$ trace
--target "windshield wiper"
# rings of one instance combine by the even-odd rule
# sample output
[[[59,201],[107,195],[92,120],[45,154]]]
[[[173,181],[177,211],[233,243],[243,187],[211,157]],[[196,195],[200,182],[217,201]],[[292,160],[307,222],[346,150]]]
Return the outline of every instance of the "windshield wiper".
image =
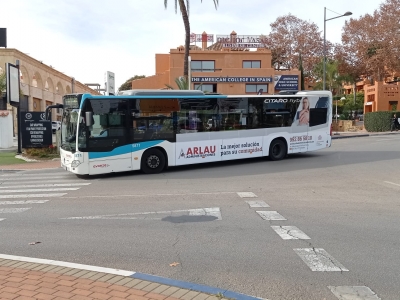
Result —
[[[72,150],[72,148],[70,144],[65,142],[61,144],[61,148],[65,147],[65,150],[73,151]],[[64,146],[68,146],[68,150],[67,148],[66,150],[67,147]]]

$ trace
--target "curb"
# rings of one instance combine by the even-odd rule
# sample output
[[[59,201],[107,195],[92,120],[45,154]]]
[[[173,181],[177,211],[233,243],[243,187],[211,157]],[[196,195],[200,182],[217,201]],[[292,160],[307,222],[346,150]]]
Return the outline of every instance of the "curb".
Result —
[[[346,136],[344,135],[340,135],[340,134],[335,136],[334,134],[332,137],[332,139],[336,139],[353,138],[361,137],[376,136],[382,136],[393,135],[400,134],[400,132],[388,132],[384,133],[370,133],[364,134],[350,135]]]
[[[367,137],[371,135],[369,134],[358,134],[360,135],[356,135],[342,136],[339,135],[335,136],[336,135],[332,136],[332,139],[339,139],[352,138],[363,137]]]
[[[219,295],[223,295],[224,298],[229,298],[241,300],[258,300],[263,299],[256,297],[247,295],[231,291],[213,287],[204,285],[196,284],[188,282],[166,278],[147,274],[136,272],[129,277],[137,279],[149,281],[165,285],[178,287],[184,289],[186,289],[208,294]]]
[[[0,259],[4,259],[25,262],[41,264],[64,267],[82,270],[105,273],[138,279],[166,285],[208,294],[213,295],[221,295],[225,298],[231,298],[241,300],[263,300],[263,298],[254,297],[239,293],[214,287],[187,282],[141,273],[136,272],[110,268],[106,268],[89,265],[80,264],[61,261],[52,260],[28,257],[0,254]]]

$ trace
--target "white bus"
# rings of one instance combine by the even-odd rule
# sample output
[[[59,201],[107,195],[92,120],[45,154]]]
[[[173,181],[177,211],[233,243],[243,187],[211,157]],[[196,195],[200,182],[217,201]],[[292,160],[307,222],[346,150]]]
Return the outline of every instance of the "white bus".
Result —
[[[130,90],[115,96],[96,96],[88,94],[70,94],[63,97],[62,143],[60,151],[62,168],[78,175],[90,175],[137,170],[141,170],[146,173],[159,173],[168,167],[267,156],[272,160],[281,160],[289,154],[319,150],[331,146],[332,94],[328,91],[313,91],[299,92],[289,95],[231,95],[205,94],[200,91]]]

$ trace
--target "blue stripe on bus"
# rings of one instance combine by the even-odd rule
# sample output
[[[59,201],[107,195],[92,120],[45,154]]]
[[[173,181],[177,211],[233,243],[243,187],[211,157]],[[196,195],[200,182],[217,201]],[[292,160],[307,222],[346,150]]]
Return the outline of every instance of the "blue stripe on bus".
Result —
[[[120,155],[126,154],[146,149],[161,143],[164,141],[160,140],[155,140],[153,141],[149,141],[126,145],[119,147],[116,148],[109,152],[90,152],[88,153],[89,159],[94,159],[105,158]]]

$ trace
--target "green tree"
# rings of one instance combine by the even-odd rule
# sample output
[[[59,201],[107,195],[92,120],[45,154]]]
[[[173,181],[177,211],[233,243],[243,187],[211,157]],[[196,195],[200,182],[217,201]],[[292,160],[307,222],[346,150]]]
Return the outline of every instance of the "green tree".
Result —
[[[190,1],[186,0],[186,4],[185,5],[185,0],[175,0],[175,12],[177,13],[178,2],[179,4],[180,12],[181,12],[185,30],[185,42],[184,63],[184,72],[183,74],[186,79],[188,76],[188,72],[189,68],[188,63],[189,52],[190,40],[190,33],[189,12],[189,7]],[[219,2],[219,0],[213,0],[216,9],[217,9]],[[168,0],[164,0],[164,4],[165,8],[167,8]]]
[[[141,79],[147,77],[144,75],[134,75],[136,76],[132,77],[129,79],[119,87],[119,91],[127,90],[131,90],[132,88],[132,81],[139,79]]]
[[[6,73],[4,72],[0,74],[0,93],[5,92],[6,90]]]
[[[354,95],[351,94],[345,95],[346,100],[343,100],[343,113],[347,115],[351,112],[355,110],[358,114],[363,112],[364,104],[364,94],[362,93],[358,93],[357,92],[355,102],[354,99]]]
[[[340,94],[340,90],[344,81],[344,77],[339,75],[338,68],[338,62],[333,60],[327,59],[326,64],[326,88],[334,94]],[[315,66],[313,71],[315,79],[317,83],[314,87],[315,90],[323,90],[323,59],[321,59],[319,63]]]

